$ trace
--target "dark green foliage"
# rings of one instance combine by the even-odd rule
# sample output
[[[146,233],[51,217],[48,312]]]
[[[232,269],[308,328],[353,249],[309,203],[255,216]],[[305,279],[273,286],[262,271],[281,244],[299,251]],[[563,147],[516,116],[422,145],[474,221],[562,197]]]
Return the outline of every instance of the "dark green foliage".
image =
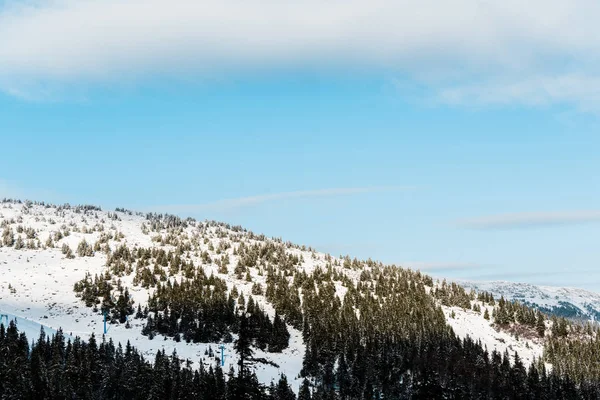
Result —
[[[244,374],[247,368],[247,364],[250,360],[253,354],[253,350],[251,349],[252,339],[252,333],[248,318],[244,312],[240,318],[240,328],[238,334],[238,338],[234,344],[234,348],[239,358],[238,364],[241,377]]]
[[[290,387],[287,380],[286,376],[282,375],[277,385],[272,385],[270,392],[272,400],[295,400],[296,396]]]
[[[444,280],[440,286],[435,288],[433,291],[433,296],[441,301],[442,305],[449,306],[456,306],[461,307],[464,309],[471,309],[471,301],[475,298],[468,293],[467,293],[463,287],[458,285],[453,282],[449,284]]]
[[[545,335],[546,326],[545,325],[545,319],[544,315],[540,312],[538,310],[536,320],[536,325],[535,327],[537,332],[539,336],[543,338]]]
[[[358,284],[343,281],[347,292],[341,302],[333,282],[334,274],[332,270],[317,270],[311,276],[301,276],[295,285],[303,294],[303,336],[306,348],[302,374],[314,383],[314,391],[310,391],[308,379],[302,385],[301,398],[324,399],[370,399],[380,397],[386,399],[434,399],[441,398],[472,399],[497,399],[566,398],[576,398],[585,387],[587,398],[597,398],[598,392],[597,380],[582,379],[578,386],[562,374],[548,374],[534,366],[527,373],[518,355],[514,355],[512,365],[508,354],[488,353],[480,344],[469,339],[459,340],[446,324],[442,311],[425,289],[424,280],[414,272],[392,268],[375,268],[370,271],[364,271]],[[501,299],[495,312],[500,314],[499,324],[517,323],[532,327],[544,320],[543,316],[524,306]],[[452,304],[466,306],[475,296],[450,285],[437,294]],[[558,322],[556,330],[561,333],[565,328]],[[277,287],[270,287],[267,292],[277,293]],[[273,282],[285,282],[281,277]]]
[[[553,370],[560,374],[570,376],[572,380],[581,385],[586,385],[590,382],[600,382],[600,329],[597,325],[593,326],[590,322],[584,323],[570,322],[563,318],[551,316],[551,330],[547,336],[544,350],[545,361],[553,364]]]
[[[312,400],[312,399],[309,382],[305,378],[300,388],[298,395],[298,400]]]
[[[152,287],[156,289],[148,301],[149,313],[136,312],[136,318],[147,318],[147,324],[143,330],[143,334],[154,337],[157,333],[188,342],[230,342],[239,328],[240,318],[237,312],[236,297],[234,291],[228,294],[226,281],[212,275],[208,278],[202,268],[198,268],[190,261],[182,260],[183,247],[167,252],[162,249],[129,248],[121,244],[108,258],[107,264],[110,270],[103,275],[92,279],[89,274],[75,285],[74,289],[88,307],[101,306],[101,312],[107,311],[111,316],[111,322],[125,322],[127,316],[133,314],[133,305],[128,296],[128,289],[120,286],[113,290],[113,275],[119,276],[135,270],[134,283],[146,287]],[[277,314],[272,322],[262,309],[253,302],[249,302],[246,310],[249,314],[250,336],[251,344],[263,350],[271,352],[280,352],[288,346],[289,334],[285,322]],[[170,276],[182,272],[185,277],[178,281],[167,277],[167,271]]]
[[[74,289],[76,295],[82,299],[87,307],[95,307],[100,304],[100,312],[108,314],[112,322],[125,323],[128,316],[133,314],[134,310],[133,305],[133,301],[130,297],[128,289],[123,287],[119,281],[115,289],[111,283],[112,277],[108,271],[100,276],[95,276],[93,281],[90,274],[87,272],[85,278],[75,284]],[[117,290],[113,293],[113,289]],[[117,297],[114,293],[118,293]]]
[[[191,342],[230,342],[237,334],[236,349],[240,356],[239,376],[232,370],[225,379],[220,370],[207,372],[220,384],[210,384],[211,398],[226,399],[261,398],[286,398],[290,395],[285,377],[265,391],[249,367],[255,348],[275,352],[287,348],[290,336],[286,324],[301,330],[306,349],[301,374],[305,379],[298,394],[301,399],[463,399],[598,398],[600,340],[597,332],[579,332],[563,319],[554,319],[548,334],[544,315],[518,302],[494,299],[492,294],[468,292],[455,283],[434,284],[432,279],[419,273],[367,260],[325,257],[326,266],[306,269],[297,268],[305,256],[290,250],[293,246],[250,233],[234,237],[218,223],[212,237],[197,236],[191,240],[183,239],[182,229],[195,222],[171,216],[148,215],[148,222],[153,241],[170,247],[145,249],[120,246],[107,256],[110,275],[96,278],[87,277],[75,287],[87,305],[110,310],[115,321],[133,311],[120,296],[124,291],[111,276],[134,275],[133,284],[153,289],[147,309],[138,308],[136,317],[148,320],[143,332],[150,340],[157,334]],[[480,303],[484,305],[484,317],[493,321],[496,329],[511,330],[525,337],[543,336],[547,342],[545,360],[556,365],[550,374],[546,372],[540,359],[527,372],[517,355],[490,353],[471,339],[459,340],[447,324],[440,304],[481,313]],[[165,398],[184,382],[169,378],[170,367],[178,371],[166,355],[158,353],[153,369],[161,372],[146,392],[148,398]],[[204,264],[224,274],[230,273],[249,282],[256,276],[262,277],[252,284],[251,295],[271,304],[276,312],[272,320],[249,295],[244,282],[235,282],[244,290],[229,289],[220,277],[204,275]],[[110,376],[110,396],[116,393],[121,375]],[[42,374],[35,385],[47,385]],[[195,266],[188,252],[196,253]],[[229,260],[228,248],[232,248],[234,258]],[[114,357],[123,352],[117,347]]]
[[[494,309],[494,322],[500,326],[506,326],[513,323],[517,323],[533,329],[540,329],[540,318],[544,319],[543,315],[531,308],[516,301],[506,301],[502,296],[497,303],[498,307]]]
[[[149,316],[144,333],[151,331],[171,337],[181,333],[183,340],[189,342],[230,342],[232,333],[237,333],[240,328],[241,318],[235,308],[243,307],[243,303],[237,306],[232,294],[227,294],[227,287],[226,282],[213,276],[208,277],[199,272],[193,280],[185,280],[171,284],[169,280],[164,284],[158,284],[155,292],[149,300],[149,309],[153,315]],[[279,352],[288,347],[289,333],[285,323],[277,314],[272,322],[264,311],[250,298],[244,311],[247,313],[248,335],[251,344],[263,350],[271,352]]]
[[[251,372],[242,377],[237,376],[232,372],[229,379],[225,379],[219,366],[194,370],[190,367],[191,363],[179,359],[176,354],[168,355],[160,350],[151,365],[129,342],[124,348],[104,339],[98,347],[94,336],[86,343],[77,338],[66,343],[61,331],[49,339],[42,331],[36,342],[30,347],[24,334],[20,334],[12,321],[8,328],[0,324],[0,399],[154,399],[159,400],[174,399],[223,400],[227,399],[292,400],[296,398],[287,385],[287,380],[283,376],[270,394]]]

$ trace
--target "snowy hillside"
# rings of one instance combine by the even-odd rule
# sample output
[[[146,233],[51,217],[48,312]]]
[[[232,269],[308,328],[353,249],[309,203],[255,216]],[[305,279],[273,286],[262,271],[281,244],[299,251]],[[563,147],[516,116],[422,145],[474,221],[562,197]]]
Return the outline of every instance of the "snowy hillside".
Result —
[[[583,319],[589,320],[593,318],[597,321],[600,319],[600,294],[581,289],[546,286],[538,286],[530,284],[501,281],[480,282],[474,281],[456,281],[466,288],[478,291],[486,291],[492,293],[496,298],[502,296],[506,299],[511,300],[515,300],[539,309],[544,312],[568,318]]]
[[[271,319],[275,319],[275,309],[264,293],[255,289],[268,285],[264,265],[250,267],[245,276],[236,271],[239,258],[235,248],[241,244],[272,243],[285,247],[285,256],[299,261],[292,266],[295,270],[310,273],[334,261],[336,278],[334,291],[342,303],[348,289],[342,283],[343,278],[358,283],[362,272],[370,270],[367,264],[352,269],[344,265],[351,261],[316,252],[309,248],[286,243],[222,224],[190,220],[173,230],[167,225],[155,224],[144,215],[127,211],[109,212],[87,207],[63,207],[7,202],[0,204],[0,220],[3,245],[0,250],[0,314],[9,314],[11,319],[16,317],[19,326],[24,328],[30,340],[36,337],[40,326],[44,326],[48,334],[60,328],[70,337],[80,336],[85,340],[93,334],[100,339],[104,333],[103,315],[98,310],[86,306],[81,296],[74,291],[75,285],[87,276],[100,276],[107,271],[108,254],[114,254],[119,248],[136,249],[147,248],[181,252],[184,264],[188,262],[200,267],[205,275],[223,278],[229,291],[239,291],[246,299],[251,296]],[[238,363],[231,341],[198,343],[175,340],[159,334],[152,338],[141,333],[146,320],[129,316],[126,323],[109,323],[106,338],[124,344],[129,341],[151,360],[158,350],[163,349],[169,354],[173,352],[196,363],[203,359],[206,365],[213,364],[220,355],[219,345],[225,345],[224,370]],[[542,355],[543,344],[540,339],[523,337],[517,338],[492,326],[492,320],[484,319],[483,312],[459,307],[443,306],[443,312],[447,322],[459,337],[470,336],[491,351],[495,349],[502,353],[517,351],[526,365]],[[306,350],[301,331],[288,324],[289,345],[280,352],[270,352],[256,348],[254,357],[265,360],[254,365],[258,378],[267,383],[285,373],[296,392],[301,382],[299,376]],[[120,277],[113,279],[113,285],[127,287],[135,308],[144,308],[156,290],[151,286],[145,287],[139,279],[142,269],[139,265],[134,272],[124,267]],[[586,307],[592,296],[586,294],[576,297],[569,292],[516,285],[506,287],[515,299],[522,293],[509,288],[523,288],[523,298],[534,298],[542,304],[558,304],[566,295],[579,306]],[[179,270],[168,276],[162,268],[152,278],[175,284],[184,281],[186,272]],[[496,293],[500,286],[469,286]],[[493,308],[473,299],[470,304],[489,309],[490,314]],[[600,296],[596,296],[595,305],[600,305]]]
[[[117,220],[110,219],[105,211],[82,214],[71,211],[58,211],[54,208],[34,206],[24,213],[22,204],[4,204],[0,210],[0,222],[15,220],[15,238],[21,237],[16,231],[18,225],[35,229],[35,241],[43,245],[54,231],[70,229],[69,235],[55,242],[53,248],[37,249],[0,247],[0,267],[2,271],[0,278],[0,313],[9,314],[10,320],[16,316],[19,328],[25,328],[30,340],[39,336],[39,326],[44,326],[47,334],[61,328],[66,335],[79,336],[86,339],[93,333],[99,338],[104,334],[103,315],[85,307],[73,290],[73,286],[88,273],[92,275],[104,273],[107,256],[97,251],[93,257],[77,257],[70,259],[60,252],[62,245],[66,243],[74,251],[83,239],[91,243],[97,240],[103,232],[118,232],[124,236],[118,241],[112,241],[111,246],[126,244],[130,246],[152,246],[151,237],[142,233],[141,225],[145,221],[145,217],[120,213]],[[126,329],[123,324],[109,324],[107,337],[124,345],[128,340],[151,359],[160,348],[170,354],[175,350],[179,356],[197,362],[204,357],[206,365],[212,363],[205,354],[210,347],[214,354],[220,356],[219,343],[190,344],[157,337],[151,340],[140,334],[143,321],[131,319],[131,329]],[[265,358],[277,364],[279,368],[264,364],[256,367],[257,376],[263,381],[268,382],[283,373],[292,378],[296,376],[301,367],[304,350],[300,333],[291,327],[290,346],[280,354],[271,353],[266,354],[258,350],[256,356]],[[136,304],[146,304],[149,290],[130,285],[130,292]],[[225,345],[225,371],[237,363],[231,342]],[[246,282],[240,282],[239,289],[250,295],[250,285]],[[102,230],[89,233],[82,233],[83,227]],[[217,242],[216,235],[210,231],[206,236]],[[266,302],[262,305],[269,311],[274,312]],[[235,279],[230,279],[231,286],[235,283]],[[29,241],[23,233],[25,243]]]
[[[496,350],[501,353],[507,351],[511,355],[517,352],[525,365],[530,365],[534,360],[542,358],[543,353],[543,343],[541,339],[537,338],[525,338],[519,339],[507,332],[493,327],[490,322],[481,317],[480,313],[462,309],[457,307],[443,307],[446,318],[448,323],[459,337],[470,337],[480,341],[482,345],[490,351]]]

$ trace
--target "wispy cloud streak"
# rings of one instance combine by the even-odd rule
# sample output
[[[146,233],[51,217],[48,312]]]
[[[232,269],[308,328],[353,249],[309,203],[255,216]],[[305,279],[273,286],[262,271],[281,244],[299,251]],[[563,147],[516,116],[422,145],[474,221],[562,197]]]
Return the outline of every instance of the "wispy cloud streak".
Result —
[[[208,203],[180,205],[169,205],[156,207],[170,212],[185,213],[194,213],[208,211],[222,211],[241,208],[269,202],[297,199],[355,195],[360,194],[382,192],[405,191],[416,190],[415,186],[377,186],[375,187],[335,188],[274,193],[243,197],[220,200]]]
[[[600,222],[600,210],[583,210],[581,211],[543,212],[534,212],[510,213],[459,220],[458,225],[466,228],[487,230],[502,229],[511,229],[530,228],[547,226],[566,225]]]
[[[546,106],[560,103],[573,104],[581,111],[596,113],[600,113],[600,75],[572,73],[539,76],[535,75],[510,79],[505,77],[501,79],[491,79],[485,82],[469,83],[463,83],[456,86],[449,86],[440,90],[437,94],[437,100],[443,103],[455,105],[479,105],[477,106],[519,104],[529,106]]]

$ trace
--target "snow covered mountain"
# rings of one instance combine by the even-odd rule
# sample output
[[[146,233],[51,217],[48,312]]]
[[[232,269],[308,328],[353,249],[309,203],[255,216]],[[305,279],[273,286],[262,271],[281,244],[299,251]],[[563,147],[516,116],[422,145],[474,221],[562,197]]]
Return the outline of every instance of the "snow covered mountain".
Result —
[[[13,245],[0,247],[0,314],[5,314],[10,319],[16,319],[19,329],[23,328],[30,340],[37,338],[41,327],[50,334],[61,328],[68,338],[78,336],[86,340],[93,334],[97,337],[104,335],[104,319],[102,314],[86,307],[74,291],[74,285],[88,274],[92,276],[103,274],[106,270],[107,255],[97,250],[92,256],[77,257],[76,250],[82,241],[93,244],[102,238],[113,250],[120,246],[174,248],[174,246],[155,242],[143,225],[149,223],[143,215],[126,212],[111,213],[93,209],[54,207],[9,202],[0,205],[0,223],[3,229],[3,240],[8,238],[9,232],[13,235],[8,241]],[[178,342],[162,337],[151,340],[141,334],[144,320],[129,319],[130,329],[123,324],[108,324],[107,338],[124,345],[128,340],[151,360],[159,349],[171,354],[174,350],[181,357],[197,363],[202,357],[208,366],[214,361],[207,358],[208,353],[220,356],[219,343],[194,343]],[[273,363],[254,366],[260,381],[269,382],[283,373],[290,377],[297,376],[302,364],[304,351],[300,332],[290,327],[290,345],[282,353],[266,353],[256,348],[256,356],[267,359]],[[216,225],[206,229],[201,246],[216,260],[219,252],[218,248],[224,227]],[[133,276],[124,276],[121,281],[128,286],[134,304],[146,305],[152,290],[133,285]],[[206,272],[225,277],[230,288],[237,284],[238,289],[249,296],[251,292],[251,284],[228,275],[218,273],[216,263],[205,267]],[[237,364],[232,343],[226,343],[224,348],[225,360],[223,364],[224,371]],[[273,317],[274,309],[268,302],[261,302],[261,306]],[[313,263],[309,261],[305,264],[309,269]],[[188,233],[195,229],[189,226]],[[255,275],[254,280],[262,279]]]
[[[275,306],[261,289],[268,285],[264,264],[252,265],[244,274],[236,270],[240,260],[239,246],[272,245],[283,252],[276,252],[279,262],[287,263],[291,259],[286,276],[298,271],[309,274],[317,270],[333,269],[334,292],[342,304],[348,291],[345,281],[365,283],[364,273],[374,270],[370,263],[318,253],[309,247],[299,246],[254,234],[241,228],[208,221],[180,220],[170,216],[150,216],[125,210],[109,212],[90,206],[54,206],[27,202],[5,201],[0,203],[0,313],[17,322],[32,340],[42,326],[49,334],[61,328],[68,338],[78,336],[86,340],[93,334],[97,337],[104,335],[104,318],[97,308],[87,307],[81,295],[73,289],[88,277],[101,276],[110,269],[121,268],[120,276],[111,278],[114,287],[126,287],[135,307],[145,308],[157,289],[144,283],[145,278],[176,284],[185,281],[190,273],[183,268],[172,273],[157,263],[150,277],[143,273],[148,269],[140,261],[135,269],[119,264],[111,254],[147,249],[181,253],[184,266],[195,265],[203,275],[224,279],[229,292],[238,292],[246,298],[252,297],[273,321],[276,317]],[[544,340],[530,335],[519,337],[495,327],[493,317],[494,306],[472,298],[465,307],[444,305],[438,300],[447,323],[459,337],[470,337],[480,342],[490,351],[518,353],[525,366],[542,357]],[[109,322],[106,336],[124,345],[128,341],[150,359],[162,348],[169,354],[176,351],[179,356],[197,363],[202,359],[206,366],[219,360],[226,371],[238,361],[231,341],[178,341],[164,335],[143,335],[146,319],[128,318],[126,324]],[[464,282],[465,287],[497,293],[541,307],[564,307],[568,304],[581,310],[600,310],[600,295],[567,289],[539,288],[532,285]],[[301,382],[300,372],[306,350],[301,330],[288,323],[289,343],[280,353],[255,348],[255,357],[264,361],[253,366],[259,380],[268,383],[283,373],[287,376],[292,387],[297,391]],[[439,283],[433,283],[425,289],[432,295]],[[373,277],[370,286],[377,287],[377,278]],[[220,345],[226,357],[220,360]]]
[[[581,289],[560,287],[544,286],[540,286],[524,283],[519,283],[503,281],[490,281],[486,282],[468,281],[455,281],[467,289],[472,289],[478,292],[483,291],[491,292],[497,299],[501,296],[508,300],[515,300],[546,313],[562,317],[581,320],[600,320],[600,294]]]

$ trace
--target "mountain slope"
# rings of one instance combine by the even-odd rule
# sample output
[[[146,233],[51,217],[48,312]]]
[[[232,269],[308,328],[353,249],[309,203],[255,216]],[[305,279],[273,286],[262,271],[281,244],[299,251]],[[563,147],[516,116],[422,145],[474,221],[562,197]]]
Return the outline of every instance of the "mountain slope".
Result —
[[[267,383],[285,374],[296,392],[301,384],[301,369],[307,368],[305,355],[319,350],[306,347],[308,331],[302,324],[302,315],[294,317],[294,311],[310,312],[312,301],[329,292],[333,300],[331,312],[340,312],[344,321],[344,304],[356,303],[355,308],[346,310],[358,325],[354,329],[370,332],[373,328],[360,322],[372,320],[394,334],[402,331],[394,321],[388,321],[373,305],[399,302],[397,307],[406,307],[407,302],[420,301],[423,307],[439,307],[443,319],[460,338],[470,337],[491,352],[508,353],[512,360],[516,351],[526,366],[543,355],[543,340],[527,335],[518,338],[493,324],[493,318],[484,319],[484,310],[493,315],[494,306],[473,298],[463,298],[461,307],[433,295],[440,286],[424,275],[370,261],[333,257],[308,248],[254,234],[241,228],[208,221],[183,220],[169,215],[145,215],[124,210],[108,212],[89,206],[72,207],[5,201],[0,205],[0,223],[3,245],[0,250],[0,313],[7,313],[33,326],[41,325],[54,330],[61,328],[66,334],[87,339],[93,334],[98,337],[104,334],[104,319],[100,308],[111,302],[107,337],[124,345],[128,340],[150,359],[162,348],[169,354],[175,351],[181,357],[209,365],[219,361],[221,344],[225,349],[224,370],[237,366],[238,359],[233,344],[238,335],[235,330],[217,333],[216,340],[198,340],[185,332],[171,332],[172,326],[180,327],[184,318],[180,315],[174,325],[166,326],[169,313],[176,309],[177,295],[191,282],[199,282],[195,290],[182,293],[193,297],[196,290],[208,290],[207,296],[214,296],[223,281],[225,293],[238,309],[251,298],[271,322],[284,313],[289,340],[277,351],[256,344],[253,349],[256,361],[252,366],[260,381]],[[152,309],[139,319],[131,312],[126,313],[126,323],[118,323],[117,303],[126,288],[134,309]],[[404,299],[401,292],[420,294],[420,290],[420,284],[431,298]],[[98,295],[96,280],[100,285],[111,284],[110,299]],[[315,277],[325,277],[325,284],[313,289],[305,283]],[[417,318],[410,326],[420,318],[417,308],[409,311],[407,318]],[[329,322],[316,313],[311,319],[326,326]],[[287,291],[299,293],[298,298],[290,302]],[[159,308],[163,301],[171,302],[167,308]],[[149,330],[150,322],[157,325]]]
[[[61,328],[67,335],[88,338],[92,334],[101,337],[104,333],[104,319],[102,315],[84,306],[73,290],[74,285],[88,273],[93,276],[105,273],[107,256],[97,251],[93,257],[76,257],[71,259],[62,254],[61,247],[66,244],[72,249],[76,249],[83,239],[93,244],[104,233],[111,232],[125,236],[117,241],[111,241],[113,247],[124,244],[134,247],[153,246],[151,238],[142,233],[141,226],[145,220],[143,216],[120,213],[116,220],[109,216],[114,214],[98,211],[81,214],[72,210],[60,210],[36,206],[23,210],[23,205],[10,203],[0,210],[0,222],[14,220],[16,226],[24,226],[36,230],[35,239],[27,239],[25,234],[20,236],[15,226],[15,235],[25,241],[32,240],[41,244],[46,242],[53,232],[61,231],[70,233],[54,243],[53,248],[37,249],[0,247],[0,267],[3,273],[0,277],[0,313],[7,313],[18,318],[17,322],[29,321],[43,326],[52,331]],[[180,343],[160,337],[150,340],[140,333],[144,321],[131,319],[129,330],[122,324],[109,324],[107,336],[124,345],[128,340],[152,360],[158,350],[164,349],[168,355],[175,351],[179,356],[196,362],[205,357],[210,347],[215,354],[220,354],[219,343]],[[300,333],[292,329],[289,347],[280,354],[266,354],[257,349],[257,357],[267,358],[277,364],[279,369],[267,364],[256,366],[258,378],[268,383],[282,372],[291,377],[298,375],[304,351]],[[151,291],[130,284],[130,292],[135,304],[145,304]],[[226,343],[224,369],[237,365],[237,359],[231,343]],[[77,227],[82,226],[95,227],[103,230],[89,233],[76,232]],[[249,284],[242,284],[239,289],[250,295]],[[124,284],[131,283],[132,277],[122,277]],[[274,315],[274,310],[265,302],[264,307]],[[28,333],[29,338],[35,338],[39,332],[32,336]],[[234,286],[234,279],[227,283]]]

